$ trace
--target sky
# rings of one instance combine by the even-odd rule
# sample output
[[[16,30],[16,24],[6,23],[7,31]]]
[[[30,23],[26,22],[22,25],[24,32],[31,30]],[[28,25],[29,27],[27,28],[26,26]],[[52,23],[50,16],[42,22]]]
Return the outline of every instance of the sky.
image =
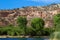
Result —
[[[0,9],[11,9],[24,7],[29,6],[44,6],[48,5],[52,3],[60,3],[60,0],[0,0]]]

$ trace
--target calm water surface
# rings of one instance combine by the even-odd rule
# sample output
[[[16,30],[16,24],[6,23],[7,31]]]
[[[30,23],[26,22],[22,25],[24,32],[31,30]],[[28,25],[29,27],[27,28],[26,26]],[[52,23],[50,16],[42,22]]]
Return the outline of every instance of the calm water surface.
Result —
[[[47,38],[0,38],[0,40],[50,40]]]

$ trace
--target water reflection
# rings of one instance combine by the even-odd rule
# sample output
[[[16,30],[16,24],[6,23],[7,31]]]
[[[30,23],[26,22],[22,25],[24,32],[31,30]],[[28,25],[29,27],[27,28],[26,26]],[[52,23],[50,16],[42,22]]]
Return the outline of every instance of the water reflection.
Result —
[[[27,38],[27,40],[43,40],[43,38]]]
[[[0,40],[48,40],[48,38],[0,38]]]

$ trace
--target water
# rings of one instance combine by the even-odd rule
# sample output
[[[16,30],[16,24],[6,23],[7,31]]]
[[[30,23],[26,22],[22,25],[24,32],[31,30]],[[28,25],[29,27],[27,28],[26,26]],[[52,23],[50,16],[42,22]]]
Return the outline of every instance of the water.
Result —
[[[0,38],[0,40],[50,40],[47,38]]]

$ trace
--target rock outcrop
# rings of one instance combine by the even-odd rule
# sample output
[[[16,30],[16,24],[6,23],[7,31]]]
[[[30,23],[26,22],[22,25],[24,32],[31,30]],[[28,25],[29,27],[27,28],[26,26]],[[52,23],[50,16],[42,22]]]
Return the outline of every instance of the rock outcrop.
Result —
[[[0,10],[0,26],[4,26],[10,24],[16,25],[17,24],[16,21],[17,17],[20,16],[26,16],[28,21],[28,25],[31,23],[29,22],[32,18],[37,17],[38,17],[42,18],[45,22],[45,27],[52,27],[54,23],[53,22],[53,16],[59,13],[60,13],[60,4],[55,4],[53,5],[46,6],[40,7],[42,6],[34,7],[29,7],[19,8],[11,10]]]

